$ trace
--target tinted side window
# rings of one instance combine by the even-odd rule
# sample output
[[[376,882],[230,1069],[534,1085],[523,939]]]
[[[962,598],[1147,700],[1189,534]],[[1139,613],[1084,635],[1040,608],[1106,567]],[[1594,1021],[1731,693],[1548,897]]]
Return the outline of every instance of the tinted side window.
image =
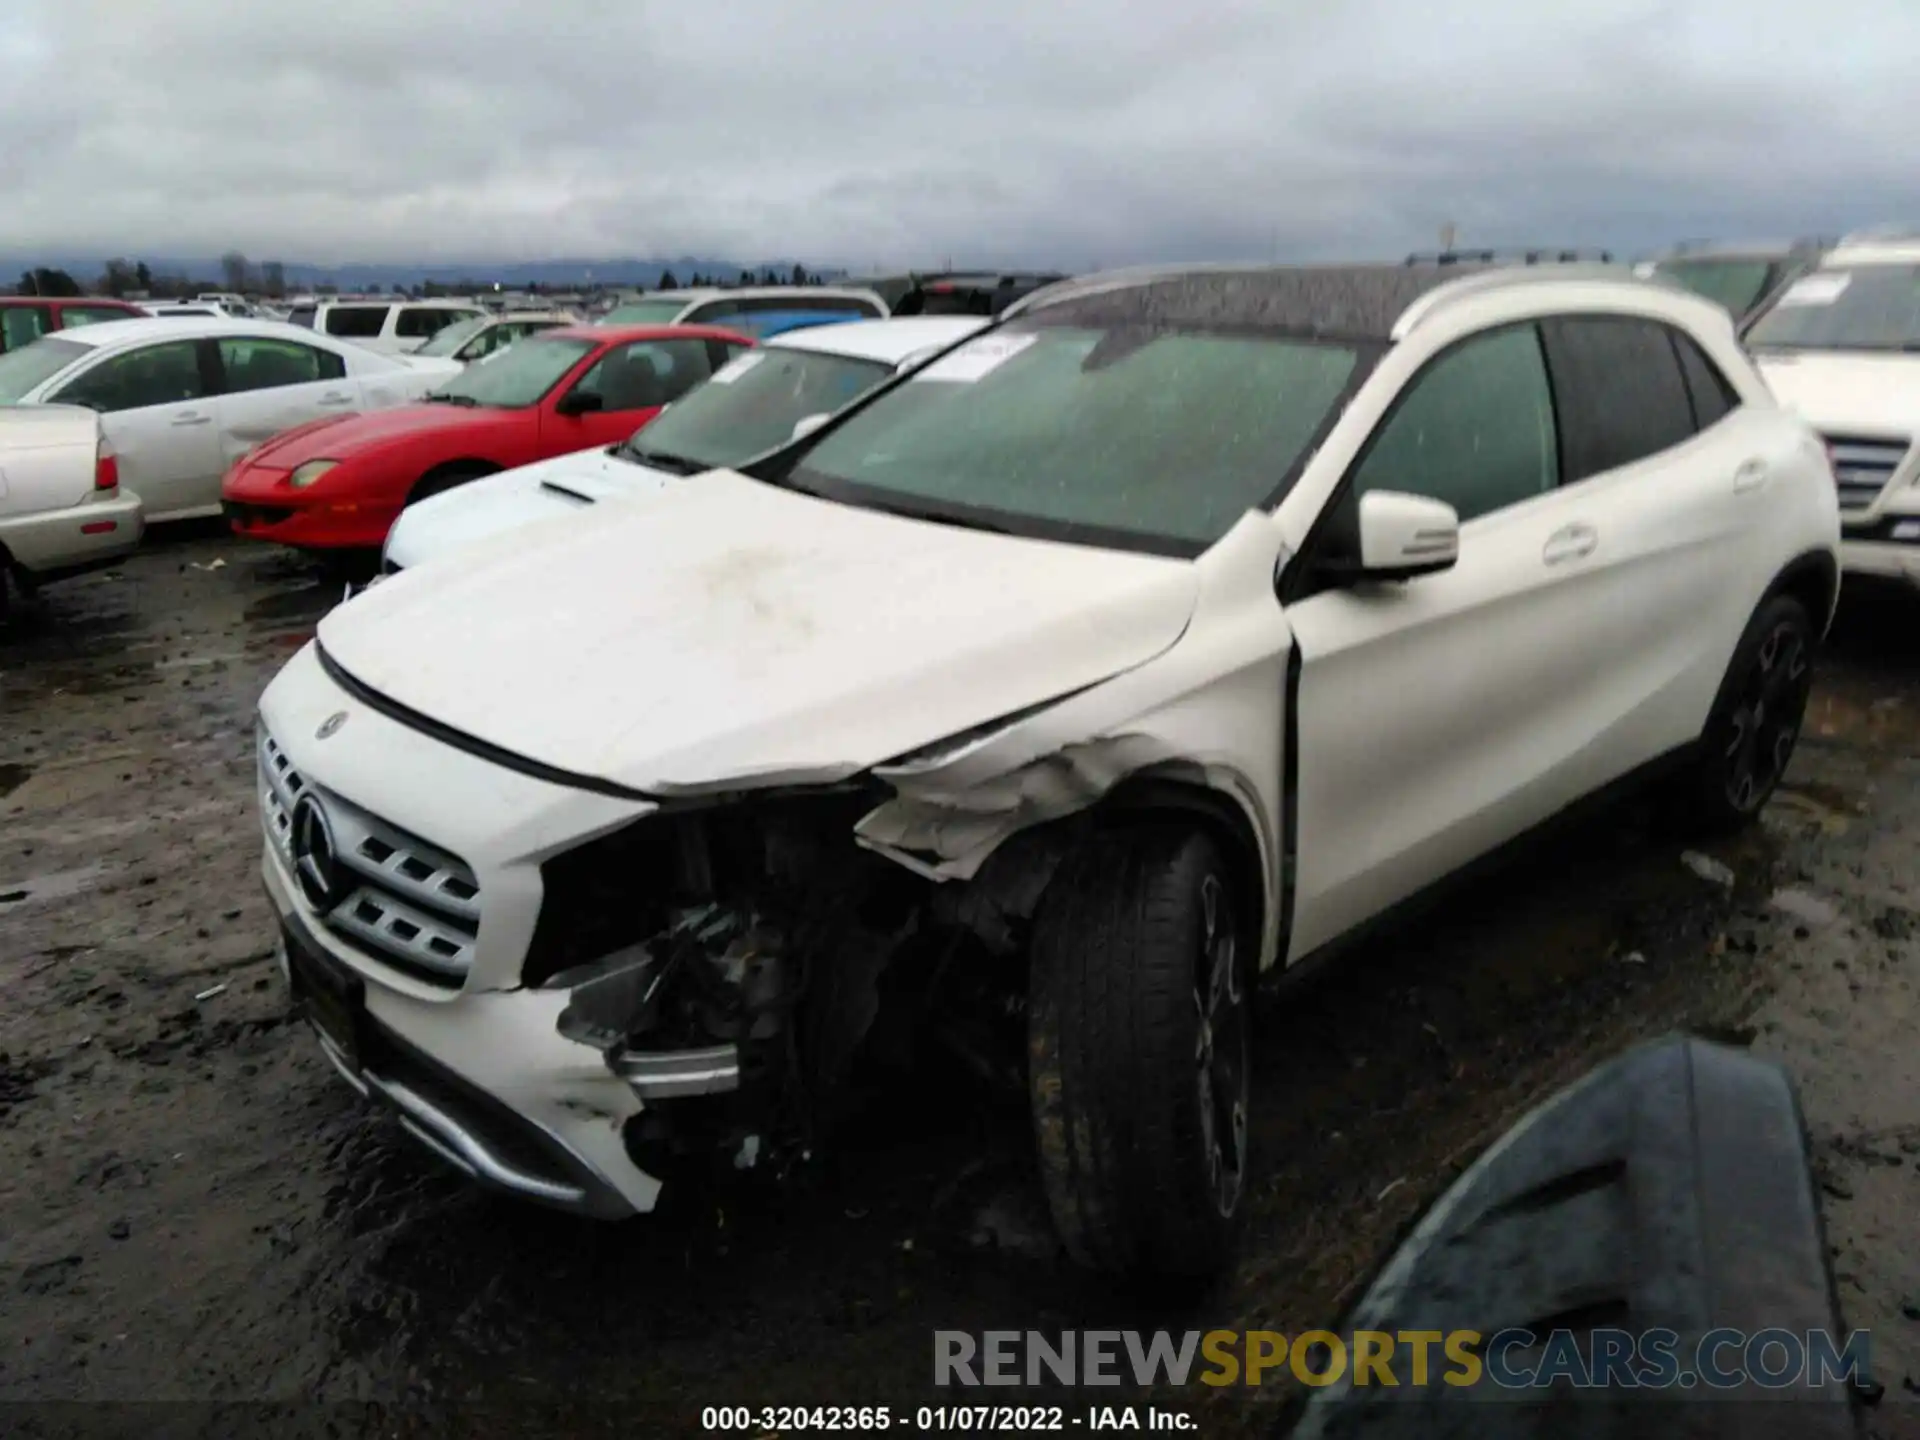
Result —
[[[225,376],[225,390],[230,393],[312,383],[344,376],[344,361],[333,353],[300,343],[264,338],[221,338],[217,344]]]
[[[405,338],[429,338],[450,324],[474,318],[471,312],[436,308],[402,308],[396,323],[396,335]]]
[[[1694,434],[1693,411],[1675,352],[1661,323],[1627,316],[1563,316],[1543,321],[1541,328],[1551,368],[1559,414],[1563,483],[1571,483],[1633,463],[1684,442]]]
[[[50,330],[50,317],[46,307],[21,305],[0,308],[0,338],[5,339],[0,349],[15,350],[31,343]]]
[[[198,341],[186,340],[152,345],[107,359],[81,375],[50,398],[54,401],[87,405],[107,413],[202,399],[208,392],[199,364]]]
[[[1441,355],[1416,377],[1378,429],[1354,472],[1334,537],[1351,549],[1357,540],[1358,500],[1368,490],[1400,491],[1442,500],[1454,507],[1462,523],[1553,489],[1558,482],[1555,415],[1539,338],[1531,325],[1518,325],[1469,338]]]
[[[592,366],[574,390],[603,396],[603,409],[612,411],[652,408],[668,404],[712,374],[706,342],[698,340],[638,341],[610,351]]]
[[[1689,336],[1677,330],[1669,330],[1669,336],[1679,361],[1698,430],[1705,430],[1742,404],[1741,400],[1722,372]]]
[[[316,310],[313,306],[297,306],[290,310],[287,317],[287,323],[311,329],[314,325]]]
[[[61,310],[62,328],[71,328],[89,324],[110,322],[134,318],[129,312],[109,307],[77,305],[66,305]]]
[[[373,338],[381,335],[388,311],[387,306],[337,306],[326,311],[325,330],[328,334],[349,338]]]

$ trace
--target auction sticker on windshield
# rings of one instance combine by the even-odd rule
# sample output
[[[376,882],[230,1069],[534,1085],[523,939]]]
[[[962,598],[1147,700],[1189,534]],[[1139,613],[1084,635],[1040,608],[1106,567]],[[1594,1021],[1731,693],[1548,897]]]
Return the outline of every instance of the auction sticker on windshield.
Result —
[[[1032,334],[983,336],[970,341],[927,367],[916,376],[916,380],[963,382],[977,381],[1034,343],[1038,337]]]
[[[1795,306],[1821,306],[1834,304],[1852,281],[1849,273],[1809,275],[1795,282],[1782,294],[1777,304],[1779,308]]]
[[[747,352],[738,356],[710,377],[710,382],[714,384],[731,384],[766,359],[762,352]]]

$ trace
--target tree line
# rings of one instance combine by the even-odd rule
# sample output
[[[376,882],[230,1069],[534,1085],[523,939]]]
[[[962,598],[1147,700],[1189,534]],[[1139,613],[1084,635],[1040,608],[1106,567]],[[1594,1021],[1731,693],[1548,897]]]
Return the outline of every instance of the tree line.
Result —
[[[157,299],[191,298],[213,287],[211,283],[182,275],[155,274],[146,262],[115,258],[107,261],[101,275],[92,282],[92,293],[121,298],[134,295]],[[284,264],[274,260],[255,265],[239,252],[228,252],[220,261],[225,290],[279,300],[287,295]],[[695,273],[685,282],[685,289],[820,284],[822,277],[796,262],[789,271],[741,269],[736,279]],[[16,287],[18,294],[73,298],[87,293],[87,288],[66,270],[50,267],[33,267],[23,273]],[[463,277],[453,282],[423,281],[408,287],[394,286],[392,291],[420,298],[474,294],[495,288],[492,280]],[[532,294],[571,293],[584,289],[625,288],[537,282],[511,288]],[[662,291],[684,288],[674,271],[664,270],[654,288]],[[322,284],[311,288],[318,295],[338,293],[338,285]],[[384,287],[372,284],[365,293],[383,293]]]

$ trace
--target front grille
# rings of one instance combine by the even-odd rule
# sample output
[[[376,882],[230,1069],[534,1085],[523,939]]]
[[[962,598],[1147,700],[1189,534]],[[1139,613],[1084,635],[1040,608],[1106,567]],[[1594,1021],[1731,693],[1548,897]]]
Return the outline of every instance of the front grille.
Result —
[[[432,983],[458,987],[470,970],[480,917],[480,889],[471,869],[457,858],[393,826],[360,807],[310,784],[294,767],[263,727],[257,740],[263,825],[291,871],[296,869],[295,812],[308,797],[322,809],[333,837],[334,857],[343,874],[344,897],[316,914],[321,923],[372,957]]]
[[[1831,452],[1840,505],[1843,511],[1866,510],[1876,501],[1904,460],[1909,449],[1908,442],[1829,435],[1825,437]]]
[[[291,517],[295,511],[286,507],[263,506],[231,501],[222,501],[222,508],[224,516],[230,524],[242,528],[264,527],[280,524]]]

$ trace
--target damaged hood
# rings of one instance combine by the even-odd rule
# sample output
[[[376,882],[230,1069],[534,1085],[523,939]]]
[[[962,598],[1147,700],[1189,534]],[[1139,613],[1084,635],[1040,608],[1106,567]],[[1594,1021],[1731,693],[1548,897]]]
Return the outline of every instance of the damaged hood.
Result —
[[[1161,654],[1183,634],[1198,590],[1191,561],[1013,537],[885,515],[800,494],[720,471],[634,502],[596,505],[592,523],[549,523],[482,542],[460,562],[402,573],[328,614],[318,642],[336,664],[370,689],[456,731],[550,766],[654,793],[830,781],[1106,679]]]

